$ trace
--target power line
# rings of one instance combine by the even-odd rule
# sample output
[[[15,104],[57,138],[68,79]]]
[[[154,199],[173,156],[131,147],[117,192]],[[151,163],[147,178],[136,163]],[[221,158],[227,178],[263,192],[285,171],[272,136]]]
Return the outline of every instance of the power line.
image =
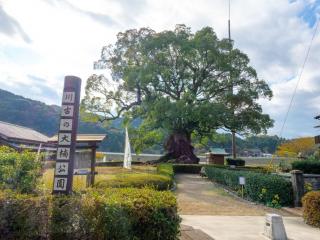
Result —
[[[307,60],[309,56],[310,50],[312,46],[313,41],[316,35],[319,23],[318,19],[316,25],[316,26],[310,42],[309,44],[305,58],[300,72],[297,83],[296,84],[290,101],[285,117],[281,128],[279,137],[281,138],[282,136],[285,125],[288,118],[289,113],[291,109],[293,102],[295,96],[300,82],[302,78],[302,76]]]
[[[309,56],[310,51],[312,46],[313,41],[316,35],[319,23],[318,19],[316,25],[316,26],[313,34],[309,44],[305,58],[299,75],[298,80],[296,84],[290,101],[285,117],[280,131],[279,138],[280,140],[282,137],[283,131],[290,111],[299,85],[301,81],[303,72],[307,61]],[[272,155],[272,157],[269,163],[269,167],[271,170],[273,162],[275,155]]]

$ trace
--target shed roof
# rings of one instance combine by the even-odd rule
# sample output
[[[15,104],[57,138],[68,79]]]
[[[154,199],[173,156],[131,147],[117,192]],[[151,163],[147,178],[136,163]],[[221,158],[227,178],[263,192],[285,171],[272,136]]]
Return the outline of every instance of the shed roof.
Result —
[[[30,141],[42,143],[47,142],[49,138],[45,135],[37,131],[30,128],[24,127],[17,125],[5,122],[0,121],[0,137],[1,137],[7,140],[15,140]]]
[[[209,154],[222,155],[228,156],[226,155],[231,155],[224,150],[226,149],[220,148],[212,148],[209,150],[211,151],[205,154]]]
[[[101,142],[105,139],[107,135],[105,134],[77,134],[77,143],[81,143],[96,142]],[[48,141],[53,143],[57,142],[58,137],[59,136],[55,135],[48,140]]]

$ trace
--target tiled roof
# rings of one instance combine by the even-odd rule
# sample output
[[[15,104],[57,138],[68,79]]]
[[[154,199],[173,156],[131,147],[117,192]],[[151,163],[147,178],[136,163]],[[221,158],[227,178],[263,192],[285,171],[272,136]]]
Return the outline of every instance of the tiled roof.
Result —
[[[209,154],[222,155],[231,155],[224,150],[226,149],[220,148],[212,148],[209,150],[211,151],[205,154]]]
[[[47,142],[49,138],[45,135],[38,132],[37,131],[30,128],[24,127],[17,125],[12,124],[5,122],[0,121],[0,136],[3,138],[8,140],[13,139],[30,141],[41,142]]]
[[[106,134],[77,134],[77,141],[78,143],[85,142],[100,142],[104,140],[105,137],[106,139]],[[57,142],[57,135],[56,135],[52,137],[47,141],[52,142]]]

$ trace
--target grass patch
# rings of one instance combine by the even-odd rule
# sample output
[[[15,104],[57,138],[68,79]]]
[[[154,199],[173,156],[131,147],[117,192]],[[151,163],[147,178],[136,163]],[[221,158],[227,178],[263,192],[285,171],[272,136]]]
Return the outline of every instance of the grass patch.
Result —
[[[168,189],[172,187],[172,180],[173,174],[169,176],[164,175],[167,173],[170,173],[170,165],[166,164],[162,164],[157,167],[148,165],[142,166],[133,166],[131,170],[126,169],[121,167],[96,167],[96,171],[99,173],[95,177],[95,186],[101,188],[113,187],[117,188],[126,187],[134,187],[141,188],[145,186],[149,186],[159,190],[164,190]],[[53,183],[54,169],[47,169],[43,174],[41,183],[39,186],[40,189],[44,191],[51,191]],[[86,176],[73,175],[73,190],[77,192],[86,190]],[[159,171],[160,174],[156,173]]]

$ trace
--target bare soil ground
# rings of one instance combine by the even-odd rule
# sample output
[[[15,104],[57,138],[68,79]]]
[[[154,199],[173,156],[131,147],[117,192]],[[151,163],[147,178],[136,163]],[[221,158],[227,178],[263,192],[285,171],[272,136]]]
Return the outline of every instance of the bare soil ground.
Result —
[[[177,174],[175,178],[177,182],[177,188],[176,192],[178,201],[179,214],[186,215],[213,215],[236,216],[262,216],[268,213],[276,213],[285,216],[294,216],[286,211],[271,208],[258,204],[252,203],[232,195],[224,190],[221,186],[210,181],[205,178],[201,178],[198,174]]]

